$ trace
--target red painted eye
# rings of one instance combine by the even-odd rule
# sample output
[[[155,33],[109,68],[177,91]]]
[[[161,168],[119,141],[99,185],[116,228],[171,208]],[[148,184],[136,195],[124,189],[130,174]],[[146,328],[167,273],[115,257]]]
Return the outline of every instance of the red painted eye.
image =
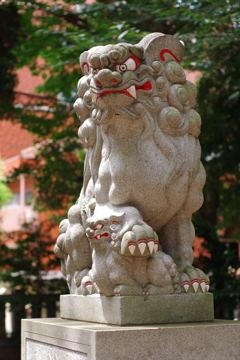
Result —
[[[122,73],[126,71],[134,71],[139,66],[140,62],[135,56],[132,56],[128,58],[124,63],[116,65],[116,71]]]
[[[105,225],[98,223],[100,224],[97,224],[94,228],[94,230],[99,230],[103,228],[104,226]]]

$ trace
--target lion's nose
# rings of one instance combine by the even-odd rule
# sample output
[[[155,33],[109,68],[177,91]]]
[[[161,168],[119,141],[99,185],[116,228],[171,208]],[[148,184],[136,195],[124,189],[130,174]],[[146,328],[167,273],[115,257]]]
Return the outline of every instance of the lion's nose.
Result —
[[[95,77],[94,75],[94,80],[96,85],[98,86],[109,87],[119,84],[122,80],[122,76],[117,72],[116,71],[112,72],[111,70],[107,69],[101,69]]]

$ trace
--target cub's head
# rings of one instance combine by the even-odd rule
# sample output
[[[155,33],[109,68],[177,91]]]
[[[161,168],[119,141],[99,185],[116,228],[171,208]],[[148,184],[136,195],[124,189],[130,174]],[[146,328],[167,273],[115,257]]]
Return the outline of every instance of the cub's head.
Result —
[[[94,215],[87,219],[86,224],[87,224],[86,233],[90,243],[90,247],[94,248],[102,249],[106,248],[106,242],[111,242],[110,246],[113,247],[112,248],[116,246],[116,242],[117,234],[121,227],[121,222],[123,218],[123,214],[118,215],[112,215],[108,218],[98,217]]]

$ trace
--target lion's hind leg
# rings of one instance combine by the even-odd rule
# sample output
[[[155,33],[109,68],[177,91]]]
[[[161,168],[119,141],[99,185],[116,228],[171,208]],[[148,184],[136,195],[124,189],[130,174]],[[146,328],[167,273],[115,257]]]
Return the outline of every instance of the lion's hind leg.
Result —
[[[201,206],[203,201],[202,188],[205,181],[205,171],[201,163],[200,164],[199,169],[196,176],[192,182],[189,188],[186,200],[179,212],[161,229],[159,236],[164,252],[172,257],[174,261],[177,265],[181,280],[181,287],[183,292],[198,292],[196,291],[204,292],[209,290],[209,278],[199,269],[197,269],[192,266],[194,257],[192,246],[195,235],[194,227],[191,220],[193,212],[197,211]]]
[[[171,257],[161,251],[159,251],[148,260],[148,270],[149,284],[143,290],[150,295],[161,295],[175,293],[179,293],[180,291],[178,270],[176,265]]]

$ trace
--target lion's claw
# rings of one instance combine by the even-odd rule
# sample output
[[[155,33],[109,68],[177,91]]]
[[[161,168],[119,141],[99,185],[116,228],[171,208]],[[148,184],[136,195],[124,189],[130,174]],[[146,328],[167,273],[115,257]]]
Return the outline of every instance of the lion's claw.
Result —
[[[210,285],[209,278],[199,269],[190,266],[181,271],[181,280],[182,286],[185,292],[192,292],[197,293],[195,292],[200,292],[204,293],[209,291]]]
[[[145,224],[141,225],[134,225],[132,230],[126,232],[123,236],[121,244],[121,254],[128,256],[132,255],[137,256],[150,256],[157,251],[159,246],[159,242],[157,234],[152,230],[152,228]]]

